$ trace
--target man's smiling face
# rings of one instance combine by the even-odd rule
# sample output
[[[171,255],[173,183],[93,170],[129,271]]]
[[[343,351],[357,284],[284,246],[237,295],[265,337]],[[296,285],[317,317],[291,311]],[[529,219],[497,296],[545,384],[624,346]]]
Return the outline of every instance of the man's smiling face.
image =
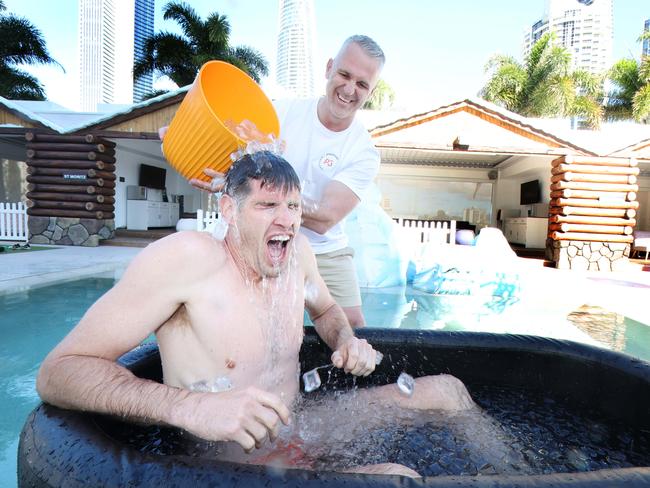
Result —
[[[325,96],[325,116],[329,119],[321,122],[327,126],[328,120],[336,120],[340,122],[351,122],[357,110],[362,107],[377,83],[381,69],[381,64],[379,60],[370,56],[357,43],[350,43],[344,50],[339,53],[335,59],[328,61],[326,75],[327,80]]]

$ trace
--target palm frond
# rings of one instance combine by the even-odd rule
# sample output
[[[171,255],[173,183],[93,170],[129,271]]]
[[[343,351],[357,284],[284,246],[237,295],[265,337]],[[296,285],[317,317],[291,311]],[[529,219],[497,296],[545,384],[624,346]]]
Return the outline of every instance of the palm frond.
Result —
[[[193,56],[193,49],[186,39],[178,34],[165,32],[152,35],[145,41],[143,57],[135,63],[133,71],[135,79],[147,74],[166,75],[179,86],[184,86],[193,82],[199,67],[192,62]]]
[[[12,15],[0,16],[0,62],[11,64],[55,64],[63,69],[61,65],[49,55],[46,47],[46,43],[40,31],[30,22],[26,19]]]
[[[484,68],[484,72],[495,71],[501,67],[505,65],[510,65],[521,66],[519,62],[515,58],[511,56],[497,54],[491,57],[486,64]]]
[[[45,92],[42,86],[35,77],[25,72],[7,65],[0,65],[0,96],[10,99],[17,100],[46,100]]]
[[[632,114],[635,121],[645,123],[650,123],[650,84],[646,84],[638,90],[633,99]]]
[[[579,95],[575,100],[570,115],[582,118],[589,129],[598,130],[605,115],[605,110],[600,100],[590,96]]]
[[[231,28],[230,24],[226,16],[219,15],[218,13],[211,13],[205,23],[205,27],[207,32],[207,39],[210,46],[210,50],[217,55],[221,55],[228,50]]]
[[[524,61],[524,63],[530,77],[535,70],[536,70],[542,58],[544,53],[549,47],[551,43],[552,39],[554,39],[554,35],[550,33],[545,33],[547,34],[542,35],[538,41],[532,46],[529,54]]]
[[[171,1],[166,4],[163,9],[163,18],[166,20],[173,20],[180,25],[183,32],[189,39],[190,43],[198,41],[201,36],[204,29],[204,24],[197,12],[189,5],[183,2],[177,2]]]
[[[142,97],[142,101],[157,97],[164,94],[169,93],[169,91],[167,90],[152,90],[152,91],[145,93]]]
[[[268,76],[268,63],[261,53],[245,46],[233,48],[229,46],[230,26],[227,17],[214,12],[204,22],[188,4],[172,0],[164,6],[164,19],[176,21],[181,27],[184,34],[157,33],[148,38],[145,44],[143,57],[135,63],[133,71],[135,79],[146,74],[154,73],[167,76],[179,86],[184,86],[193,82],[201,66],[211,60],[224,60],[244,70],[259,82],[262,76]]]
[[[642,42],[645,40],[650,40],[650,30],[646,30],[638,37],[637,42]]]
[[[638,73],[639,80],[641,84],[646,84],[650,83],[650,56],[644,56],[639,66]]]
[[[628,120],[632,118],[632,109],[631,104],[618,103],[621,101],[617,100],[608,99],[608,103],[604,108],[604,118],[609,121]]]
[[[520,105],[520,96],[526,80],[526,74],[522,67],[517,64],[504,64],[495,72],[480,92],[479,95],[483,98],[513,111],[517,111]]]
[[[259,51],[247,46],[238,46],[231,49],[231,55],[240,60],[247,66],[247,72],[259,83],[262,76],[268,76],[268,65],[265,57]]]

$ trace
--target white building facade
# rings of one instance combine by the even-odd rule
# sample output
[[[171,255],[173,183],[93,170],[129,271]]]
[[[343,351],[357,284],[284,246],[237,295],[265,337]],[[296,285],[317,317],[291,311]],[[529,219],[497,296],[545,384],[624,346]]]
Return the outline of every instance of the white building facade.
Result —
[[[144,39],[153,32],[153,5],[155,0],[79,0],[79,35],[78,39],[80,95],[79,108],[84,111],[96,111],[99,104],[131,104],[134,100],[133,64],[136,54],[135,46],[138,41],[140,52],[144,43]],[[150,90],[151,80],[143,80],[144,87],[148,85]],[[139,24],[146,23],[151,27],[136,26],[136,20]],[[138,87],[136,96],[141,95],[142,88]]]
[[[276,74],[277,84],[290,94],[299,98],[307,98],[315,95],[314,61],[315,45],[315,18],[313,0],[279,0],[279,19],[277,53]]]
[[[571,53],[573,67],[587,70],[592,73],[601,73],[610,68],[613,61],[613,9],[612,0],[546,0],[544,16],[525,31],[523,51],[524,56],[528,56],[533,45],[546,32],[554,32],[557,37],[557,41]]]
[[[644,39],[642,45],[642,56],[650,56],[650,39]],[[644,32],[646,32],[650,31],[650,19],[646,19],[644,23]]]

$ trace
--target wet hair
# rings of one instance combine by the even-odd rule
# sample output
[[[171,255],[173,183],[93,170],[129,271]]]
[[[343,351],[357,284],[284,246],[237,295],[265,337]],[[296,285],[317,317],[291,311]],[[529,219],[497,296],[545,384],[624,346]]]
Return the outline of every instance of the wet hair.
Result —
[[[363,35],[353,35],[346,39],[340,49],[339,53],[343,52],[352,43],[359,45],[367,55],[378,60],[379,60],[381,68],[385,63],[385,54],[379,45],[370,37]]]
[[[250,184],[251,179],[260,181],[260,187],[268,186],[285,193],[296,189],[300,192],[300,181],[293,167],[283,157],[268,151],[261,151],[251,154],[246,154],[234,162],[228,171],[225,178],[224,192],[239,202],[243,201],[250,193],[251,189]]]

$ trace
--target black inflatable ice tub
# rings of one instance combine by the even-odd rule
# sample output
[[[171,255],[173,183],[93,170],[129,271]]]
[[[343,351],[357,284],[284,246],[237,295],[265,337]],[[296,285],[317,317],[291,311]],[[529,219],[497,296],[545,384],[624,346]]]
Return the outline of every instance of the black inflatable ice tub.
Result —
[[[426,477],[420,480],[399,477],[311,471],[296,469],[281,472],[262,466],[241,465],[196,457],[143,453],[114,439],[101,427],[96,416],[60,409],[42,403],[30,414],[21,433],[18,456],[18,479],[20,487],[128,487],[132,486],[171,487],[267,487],[271,486],[294,487],[344,486],[349,487],[459,486],[490,487],[568,486],[575,487],[650,486],[650,465],[632,468],[610,469],[581,473],[514,476],[499,475]],[[536,337],[479,333],[402,330],[363,329],[359,333],[383,352],[386,358],[371,377],[356,381],[360,387],[394,381],[401,370],[407,370],[415,376],[427,374],[450,373],[464,381],[471,391],[473,385],[502,385],[552,393],[571,404],[596,406],[602,415],[640,432],[650,433],[650,364],[622,354],[571,342]],[[160,359],[155,345],[146,345],[127,354],[120,360],[139,376],[159,380],[161,376]],[[312,328],[308,327],[301,355],[301,365],[304,370],[329,362],[329,350],[319,341]],[[353,383],[345,375],[333,375],[338,388],[345,388]]]

